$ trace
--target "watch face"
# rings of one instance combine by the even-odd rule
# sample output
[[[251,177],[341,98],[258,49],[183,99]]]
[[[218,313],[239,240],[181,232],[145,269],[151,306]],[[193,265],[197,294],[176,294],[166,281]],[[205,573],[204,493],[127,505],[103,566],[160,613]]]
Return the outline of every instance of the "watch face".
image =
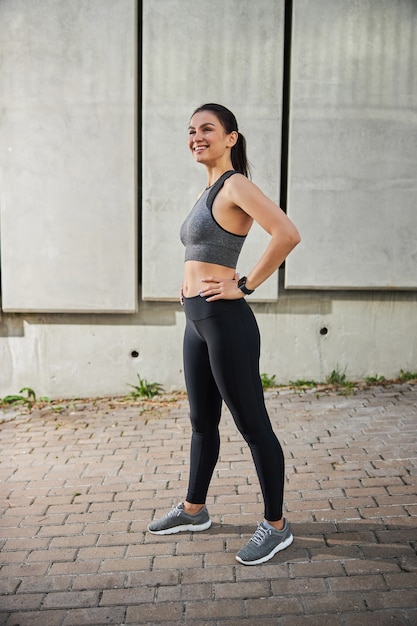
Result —
[[[244,294],[248,295],[252,294],[254,290],[251,290],[249,289],[245,286],[246,284],[247,277],[245,276],[241,278],[240,278],[238,282],[238,286]]]

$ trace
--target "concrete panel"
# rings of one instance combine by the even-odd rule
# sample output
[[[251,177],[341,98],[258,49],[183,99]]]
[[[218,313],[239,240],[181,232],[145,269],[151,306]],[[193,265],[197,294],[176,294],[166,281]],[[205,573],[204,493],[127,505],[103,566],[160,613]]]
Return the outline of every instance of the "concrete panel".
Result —
[[[292,288],[342,288],[417,289],[417,113],[417,3],[412,0],[364,0],[358,3],[341,0],[301,0],[294,3],[292,59],[289,189],[288,212],[300,229],[303,241],[286,262],[286,286]]]
[[[129,312],[135,310],[137,290],[135,132],[135,0],[73,0],[67,3],[60,0],[3,0],[0,4],[0,113],[0,170],[2,301],[5,311],[68,311]]]
[[[180,2],[144,0],[143,29],[143,298],[153,300],[177,300],[182,279],[183,249],[179,239],[180,226],[206,182],[204,169],[193,162],[186,145],[189,118],[194,108],[206,102],[221,102],[236,114],[240,130],[247,138],[249,159],[253,165],[253,181],[275,201],[279,202],[280,177],[281,121],[283,43],[283,1],[271,0],[210,0],[184,0]],[[238,269],[242,274],[248,273],[269,239],[260,228],[254,228],[244,246]],[[277,275],[273,275],[250,299],[276,300],[278,292]]]
[[[44,314],[32,315],[4,315],[0,325],[0,397],[18,393],[22,387],[31,387],[39,397],[62,398],[78,398],[105,395],[126,395],[132,390],[127,384],[137,384],[137,374],[149,381],[161,383],[167,391],[184,389],[181,351],[185,317],[179,304],[160,302],[143,302],[137,313],[130,316]],[[260,371],[276,377],[276,383],[300,380],[325,381],[333,370],[345,371],[348,380],[356,380],[371,376],[397,377],[400,370],[417,372],[417,292],[355,292],[349,293],[327,292],[282,291],[278,301],[253,305],[259,323],[262,340]]]

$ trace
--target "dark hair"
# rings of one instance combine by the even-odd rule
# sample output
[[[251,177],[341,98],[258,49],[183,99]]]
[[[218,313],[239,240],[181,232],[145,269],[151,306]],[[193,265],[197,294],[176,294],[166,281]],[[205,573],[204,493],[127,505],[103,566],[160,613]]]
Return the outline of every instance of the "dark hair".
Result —
[[[238,172],[249,178],[250,176],[250,168],[246,153],[246,141],[244,136],[239,131],[237,121],[233,113],[228,109],[222,105],[213,103],[208,103],[198,107],[193,113],[192,115],[204,111],[209,111],[215,114],[224,128],[226,133],[229,134],[235,130],[238,134],[238,138],[236,143],[232,148],[231,153],[231,157],[233,168]]]

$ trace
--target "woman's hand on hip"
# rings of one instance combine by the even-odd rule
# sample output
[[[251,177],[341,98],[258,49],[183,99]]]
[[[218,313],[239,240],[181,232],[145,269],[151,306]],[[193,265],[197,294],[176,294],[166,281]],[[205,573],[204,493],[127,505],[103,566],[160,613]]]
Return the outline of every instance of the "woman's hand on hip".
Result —
[[[243,292],[238,288],[237,283],[239,277],[236,273],[234,279],[228,279],[219,277],[211,276],[201,279],[201,283],[205,283],[199,293],[200,296],[204,298],[209,302],[222,299],[231,300],[242,299],[244,296]]]

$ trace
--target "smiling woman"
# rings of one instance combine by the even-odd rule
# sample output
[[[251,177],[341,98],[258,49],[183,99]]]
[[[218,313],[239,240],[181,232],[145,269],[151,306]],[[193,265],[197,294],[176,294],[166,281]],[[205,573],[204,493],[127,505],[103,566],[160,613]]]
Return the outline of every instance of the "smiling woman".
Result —
[[[208,184],[181,229],[182,242],[186,246],[185,259],[185,274],[183,286],[183,296],[190,297],[201,294],[207,297],[209,302],[218,299],[235,299],[243,296],[237,289],[234,277],[238,257],[231,257],[228,263],[220,262],[228,250],[236,245],[236,237],[246,237],[254,220],[270,235],[270,241],[264,254],[246,278],[246,289],[253,291],[267,279],[280,265],[299,240],[299,235],[295,227],[282,210],[248,179],[249,169],[246,154],[246,140],[239,131],[236,119],[231,111],[219,104],[210,103],[197,108],[192,115],[189,126],[188,146],[195,161],[206,166]],[[200,233],[200,238],[204,240],[204,250],[195,258],[191,258],[195,251],[195,231]],[[204,211],[205,197],[217,181],[220,185],[215,195],[211,194],[209,212]],[[210,238],[204,230],[200,232],[202,218],[206,220],[206,226],[216,227]],[[221,235],[223,239],[221,246],[216,242]],[[201,282],[208,284],[201,290]],[[221,178],[227,172],[234,174]],[[212,279],[214,274],[222,280]],[[209,267],[201,266],[209,262]],[[244,245],[241,239],[240,248]]]
[[[218,458],[220,442],[219,426],[223,399],[231,412],[237,427],[250,448],[263,493],[265,521],[259,525],[250,541],[238,552],[236,559],[243,564],[252,565],[265,562],[292,543],[293,539],[289,524],[283,517],[284,458],[281,446],[273,430],[265,405],[259,368],[260,340],[256,319],[245,299],[274,272],[300,240],[297,229],[281,209],[248,179],[249,171],[246,154],[246,143],[232,112],[221,105],[211,103],[199,107],[192,115],[189,126],[188,145],[195,162],[205,165],[208,183],[181,228],[181,240],[185,247],[184,278],[180,298],[185,310],[186,324],[184,339],[184,371],[189,400],[192,430],[189,480],[187,498],[165,516],[149,524],[149,531],[156,534],[170,534],[183,531],[202,531],[210,527],[211,522],[205,503],[212,475]],[[270,240],[264,252],[248,275],[239,279],[236,271],[237,263],[245,238],[255,220],[269,234]]]
[[[237,121],[233,113],[220,105],[212,103],[196,109],[192,117],[189,128],[189,146],[194,155],[202,154],[211,144],[209,132],[216,132],[227,136],[232,143],[230,146],[232,164],[235,170],[242,173],[245,177],[250,177],[250,170],[246,155],[246,141],[243,135],[239,133]],[[201,127],[197,129],[192,123],[198,124],[200,121]]]

